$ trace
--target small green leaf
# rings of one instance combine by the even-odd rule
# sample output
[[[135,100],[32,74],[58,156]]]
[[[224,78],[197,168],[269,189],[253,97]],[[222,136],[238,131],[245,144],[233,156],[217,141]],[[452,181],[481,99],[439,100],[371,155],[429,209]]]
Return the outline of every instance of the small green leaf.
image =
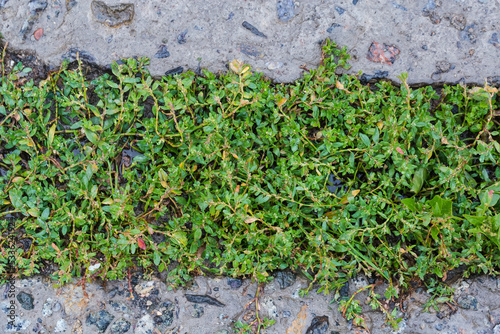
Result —
[[[49,130],[48,137],[48,145],[46,146],[51,146],[54,138],[55,132],[57,125],[57,123],[54,123]]]
[[[421,189],[427,176],[427,172],[426,168],[422,167],[417,170],[414,175],[413,180],[411,191],[417,194]]]
[[[84,129],[85,134],[87,138],[91,143],[96,144],[97,144],[98,140],[98,138],[96,134],[90,130],[88,129]]]
[[[453,216],[452,215],[452,201],[450,200],[443,199],[439,196],[437,195],[431,200],[427,201],[427,205],[428,204],[432,207],[433,211],[433,216],[436,217],[441,217],[445,218]]]
[[[180,231],[172,233],[172,238],[179,244],[185,247],[187,246],[187,237],[185,232]]]
[[[362,133],[360,133],[360,136],[365,146],[370,147],[371,143],[369,137]]]
[[[18,189],[11,189],[9,192],[9,196],[11,204],[17,209],[21,208],[23,206],[22,197],[22,191]]]
[[[402,199],[401,202],[402,203],[412,212],[416,213],[417,212],[416,203],[414,198],[404,198],[406,199]]]
[[[439,228],[435,227],[437,226],[432,226],[431,230],[430,231],[432,238],[436,241],[438,241]]]

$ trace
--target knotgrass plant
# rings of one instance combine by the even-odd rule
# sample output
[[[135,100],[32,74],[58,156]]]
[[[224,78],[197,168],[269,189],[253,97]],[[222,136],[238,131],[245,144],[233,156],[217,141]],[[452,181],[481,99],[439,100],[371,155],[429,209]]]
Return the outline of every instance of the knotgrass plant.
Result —
[[[173,287],[203,272],[268,281],[275,270],[288,269],[305,274],[312,282],[306,292],[316,286],[321,293],[339,289],[352,274],[363,273],[385,279],[390,286],[385,298],[398,297],[398,292],[407,288],[411,279],[446,278],[448,270],[467,264],[466,273],[498,273],[500,239],[499,228],[500,169],[496,165],[500,150],[498,139],[498,93],[494,87],[445,86],[438,92],[433,87],[410,88],[402,74],[400,87],[387,82],[363,86],[355,75],[336,75],[338,68],[347,66],[348,53],[328,40],[323,47],[322,65],[292,84],[274,84],[239,61],[231,62],[229,72],[218,76],[205,70],[200,77],[191,72],[154,80],[147,71],[148,59],[130,59],[112,65],[112,72],[89,82],[80,63],[73,71],[64,66],[37,84],[31,81],[20,84],[21,77],[30,70],[19,64],[0,80],[0,186],[1,252],[6,255],[8,233],[16,234],[16,265],[19,275],[39,274],[48,262],[58,265],[52,276],[63,284],[75,277],[112,279],[123,278],[129,267],[140,266],[147,275],[168,270],[168,281]],[[7,259],[0,257],[0,273],[6,274]],[[15,230],[8,232],[8,221],[14,221]]]

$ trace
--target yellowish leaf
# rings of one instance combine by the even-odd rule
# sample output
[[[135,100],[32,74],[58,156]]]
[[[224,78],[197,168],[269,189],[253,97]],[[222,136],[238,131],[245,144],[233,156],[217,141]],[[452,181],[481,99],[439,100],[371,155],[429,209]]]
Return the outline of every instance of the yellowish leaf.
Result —
[[[24,178],[17,176],[18,177],[15,177],[12,179],[12,183],[22,183],[24,180]]]
[[[102,200],[102,204],[109,205],[113,203],[114,202],[112,198],[106,198],[103,202]]]
[[[445,145],[449,145],[449,143],[446,137],[441,137],[441,143]]]
[[[358,189],[359,190],[355,190],[351,191],[352,196],[355,197],[358,193],[359,195],[360,190]]]
[[[39,215],[39,210],[36,208],[32,208],[27,211],[28,213],[29,214],[34,217],[38,217]]]
[[[150,235],[154,234],[154,232],[153,227],[152,229],[149,225],[147,226],[148,232]]]
[[[384,128],[384,123],[382,121],[378,121],[380,122],[377,122],[377,127],[380,129],[378,130],[382,130],[383,126]]]
[[[164,188],[168,188],[168,184],[164,181],[160,181],[161,184]]]
[[[166,181],[168,178],[167,174],[164,170],[160,168],[158,171],[158,175],[161,181]]]
[[[57,124],[55,123],[54,123],[49,130],[48,139],[48,146],[50,146],[52,144],[54,137]]]
[[[287,102],[287,98],[284,98],[284,97],[280,99],[277,104],[280,109],[281,107],[281,106]]]
[[[256,221],[258,221],[258,218],[252,217],[247,218],[244,222],[247,224],[250,224]]]
[[[339,81],[336,81],[336,88],[341,89],[339,90],[343,90],[345,89],[343,84]]]
[[[242,70],[242,68],[241,68],[243,64],[242,62],[236,59],[229,63],[229,65],[231,70],[237,74],[241,74]]]
[[[57,251],[59,254],[60,250],[56,244],[54,243],[51,244],[51,245],[53,249]]]

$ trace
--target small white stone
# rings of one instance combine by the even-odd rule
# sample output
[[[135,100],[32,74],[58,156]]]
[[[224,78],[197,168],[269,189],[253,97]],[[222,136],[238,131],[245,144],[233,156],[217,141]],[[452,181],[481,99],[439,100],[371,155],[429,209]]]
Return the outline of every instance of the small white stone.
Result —
[[[67,324],[65,320],[63,319],[61,319],[57,321],[56,326],[54,329],[55,334],[56,333],[65,332],[67,328]]]
[[[89,271],[93,272],[100,268],[101,267],[101,263],[97,262],[99,263],[97,263],[93,265],[89,266]]]
[[[51,298],[47,298],[47,299],[43,306],[42,310],[42,314],[44,317],[48,317],[52,315],[53,314],[52,305],[53,301]]]

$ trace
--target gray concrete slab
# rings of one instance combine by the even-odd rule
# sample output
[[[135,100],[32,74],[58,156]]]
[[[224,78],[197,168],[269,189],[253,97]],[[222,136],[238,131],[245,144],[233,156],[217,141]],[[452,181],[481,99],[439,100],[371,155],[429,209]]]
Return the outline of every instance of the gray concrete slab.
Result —
[[[179,66],[188,69],[206,68],[212,71],[226,70],[226,64],[234,59],[242,60],[279,82],[289,82],[299,78],[305,69],[318,66],[320,59],[320,43],[327,37],[346,47],[353,56],[351,73],[364,73],[397,81],[397,75],[407,71],[409,84],[465,81],[483,85],[485,78],[500,81],[499,61],[500,49],[500,0],[384,0],[236,1],[227,0],[211,1],[203,0],[181,1],[107,0],[103,2],[87,0],[0,0],[0,31],[12,48],[24,50],[34,50],[41,59],[53,66],[58,66],[64,57],[74,58],[77,50],[88,60],[100,65],[106,65],[121,57],[148,56],[151,60],[150,70],[155,77]]]

